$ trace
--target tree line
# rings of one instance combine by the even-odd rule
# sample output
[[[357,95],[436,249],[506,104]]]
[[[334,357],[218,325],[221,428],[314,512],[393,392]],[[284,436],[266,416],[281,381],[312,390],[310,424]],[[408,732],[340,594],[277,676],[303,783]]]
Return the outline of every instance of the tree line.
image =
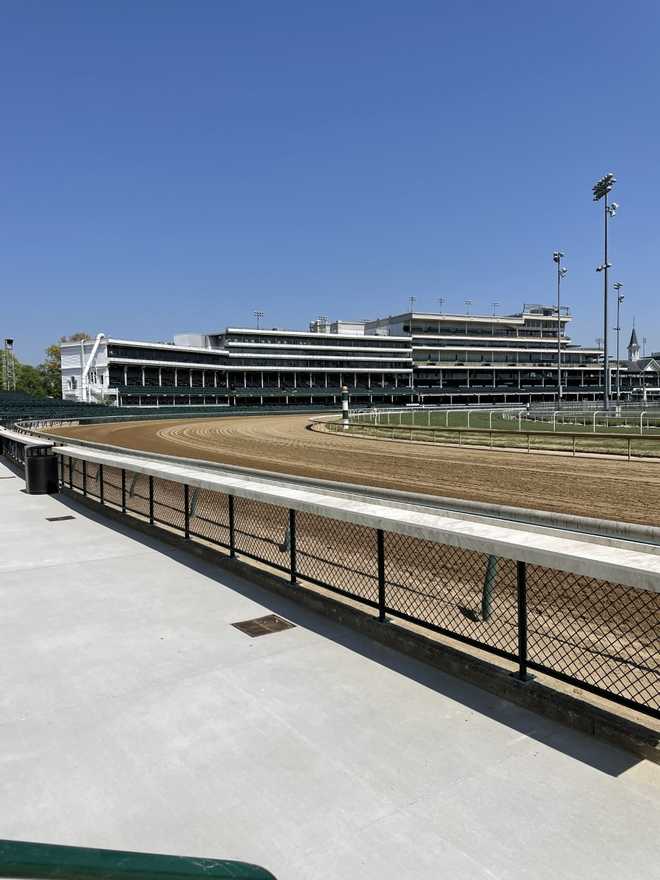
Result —
[[[44,360],[36,366],[20,362],[16,356],[12,355],[16,380],[16,390],[40,398],[61,398],[61,355],[60,344],[64,342],[74,342],[90,339],[90,335],[82,331],[74,333],[69,336],[62,336],[58,342],[54,343],[46,348]],[[3,356],[0,360],[0,389],[5,387],[5,362]]]

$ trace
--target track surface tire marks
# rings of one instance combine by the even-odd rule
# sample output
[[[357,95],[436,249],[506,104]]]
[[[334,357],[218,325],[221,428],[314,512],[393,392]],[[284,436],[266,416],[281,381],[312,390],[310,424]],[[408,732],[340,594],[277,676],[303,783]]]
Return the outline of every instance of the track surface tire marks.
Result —
[[[273,415],[154,421],[58,428],[56,434],[142,450],[298,475],[515,506],[656,525],[660,525],[660,468],[656,464],[470,450],[374,440],[309,431],[307,415]]]

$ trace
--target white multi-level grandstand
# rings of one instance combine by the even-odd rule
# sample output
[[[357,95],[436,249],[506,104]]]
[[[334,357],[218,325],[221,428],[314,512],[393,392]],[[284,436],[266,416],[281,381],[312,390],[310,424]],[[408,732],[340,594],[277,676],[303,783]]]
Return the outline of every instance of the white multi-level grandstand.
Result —
[[[530,304],[514,315],[465,315],[409,312],[370,321],[313,321],[308,331],[230,327],[217,333],[176,335],[172,344],[113,338],[99,333],[95,340],[62,344],[62,389],[64,398],[86,400],[111,400],[121,406],[337,404],[342,386],[348,386],[355,404],[424,402],[441,404],[508,403],[556,399],[579,400],[597,399],[602,392],[604,370],[602,349],[573,345],[565,330],[572,319],[567,308],[558,313],[556,307]],[[660,364],[654,357],[639,359],[635,337],[628,349],[628,360],[609,363],[612,390],[620,389],[621,399],[644,398],[650,390],[660,388]]]

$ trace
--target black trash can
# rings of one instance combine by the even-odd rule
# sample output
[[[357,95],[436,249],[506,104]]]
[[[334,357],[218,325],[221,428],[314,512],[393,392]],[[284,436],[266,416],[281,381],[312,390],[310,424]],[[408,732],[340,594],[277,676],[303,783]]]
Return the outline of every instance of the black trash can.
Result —
[[[25,447],[25,472],[26,490],[28,494],[55,494],[59,491],[57,457],[50,453],[50,449]]]

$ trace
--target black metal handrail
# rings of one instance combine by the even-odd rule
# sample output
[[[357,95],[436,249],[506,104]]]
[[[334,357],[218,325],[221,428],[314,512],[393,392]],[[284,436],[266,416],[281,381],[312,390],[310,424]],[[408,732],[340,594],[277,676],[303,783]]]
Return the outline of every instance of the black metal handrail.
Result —
[[[185,539],[223,548],[232,556],[256,561],[288,575],[291,585],[314,584],[377,611],[380,620],[395,617],[514,662],[518,679],[526,682],[529,670],[537,671],[656,718],[660,718],[660,669],[652,647],[660,600],[658,593],[552,568],[435,542],[293,509],[286,503],[257,501],[219,491],[190,486],[186,481],[151,476],[107,463],[101,466],[70,455],[60,453],[60,485],[154,526],[181,533]]]

